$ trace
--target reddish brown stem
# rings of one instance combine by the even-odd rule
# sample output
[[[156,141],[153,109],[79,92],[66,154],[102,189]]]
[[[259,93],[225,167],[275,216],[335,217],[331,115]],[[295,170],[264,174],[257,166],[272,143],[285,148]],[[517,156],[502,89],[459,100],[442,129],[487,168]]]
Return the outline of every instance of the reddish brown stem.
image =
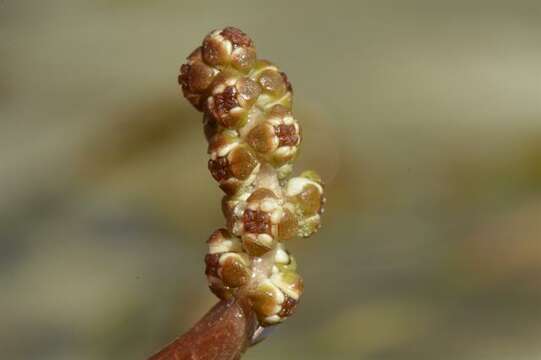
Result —
[[[254,332],[257,327],[257,321],[251,307],[241,300],[231,300],[229,301],[221,301],[217,304],[191,329],[156,354],[152,356],[147,360],[238,360],[249,345]]]

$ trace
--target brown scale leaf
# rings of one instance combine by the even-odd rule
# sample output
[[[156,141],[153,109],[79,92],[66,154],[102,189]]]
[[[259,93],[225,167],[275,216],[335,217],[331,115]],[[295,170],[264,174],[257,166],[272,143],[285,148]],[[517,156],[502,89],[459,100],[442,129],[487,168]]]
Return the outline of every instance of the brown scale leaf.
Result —
[[[229,54],[226,48],[222,42],[217,39],[210,36],[208,36],[203,40],[202,54],[204,61],[208,64],[212,66],[225,65],[230,59]]]
[[[248,281],[250,274],[249,268],[238,259],[231,258],[227,258],[222,265],[222,269],[221,276],[225,284],[230,287],[235,288],[239,287],[243,285]]]
[[[238,179],[243,180],[247,179],[252,173],[255,168],[258,164],[258,162],[254,155],[247,149],[243,147],[238,147],[231,151],[229,156],[230,170],[231,174]]]
[[[267,153],[273,150],[273,139],[275,134],[271,125],[267,124],[260,124],[253,128],[247,135],[246,140],[250,146],[252,146],[257,152],[262,153]]]

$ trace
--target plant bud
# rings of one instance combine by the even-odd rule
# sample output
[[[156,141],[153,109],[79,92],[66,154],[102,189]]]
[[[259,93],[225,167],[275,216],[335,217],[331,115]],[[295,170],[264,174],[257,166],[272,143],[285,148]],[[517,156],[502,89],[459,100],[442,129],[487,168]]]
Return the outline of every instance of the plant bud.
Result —
[[[242,216],[237,220],[242,222],[242,225],[238,226],[239,231],[244,247],[249,254],[256,256],[260,256],[273,248],[278,234],[278,227],[282,220],[284,213],[279,197],[271,190],[266,188],[258,188],[247,198],[242,211]]]
[[[271,110],[266,120],[256,126],[250,131],[246,137],[246,142],[265,159],[276,167],[280,167],[293,161],[296,157],[301,140],[301,136],[300,127],[298,123],[292,116],[288,109],[280,105],[275,105]]]
[[[226,229],[219,229],[212,234],[207,242],[209,248],[209,252],[205,258],[206,268],[205,272],[209,281],[209,287],[222,298],[227,298],[231,293],[233,288],[237,288],[246,284],[251,276],[250,264],[250,260],[248,256],[242,252],[242,248],[239,240],[231,235]]]
[[[238,128],[243,126],[247,120],[249,110],[255,102],[261,91],[259,85],[251,79],[246,77],[240,78],[219,76],[220,84],[215,84],[212,96],[208,98],[207,106],[208,112],[218,124],[226,128]]]
[[[292,90],[291,86],[285,73],[280,72],[276,66],[269,62],[264,60],[257,60],[249,76],[260,85],[262,89],[262,95],[258,98],[257,103],[261,108],[269,109],[278,104],[291,109]]]
[[[223,68],[230,64],[237,69],[243,71],[249,70],[255,62],[256,54],[253,42],[245,33],[233,27],[227,27],[222,30],[216,30],[207,35],[203,42],[202,53],[206,63],[219,68]]]
[[[250,260],[247,254],[241,253],[234,253],[230,252],[228,253],[222,254],[219,260],[218,276],[223,281],[225,285],[232,288],[236,288],[246,284],[250,277],[251,273],[249,266],[250,266]]]
[[[219,182],[220,186],[225,193],[232,195],[236,193],[242,188],[251,184],[254,180],[260,165],[257,159],[248,147],[240,144],[237,138],[230,133],[223,132],[214,136],[211,140],[209,146],[210,159],[208,163],[209,170],[214,179]]]
[[[219,71],[209,66],[203,62],[201,48],[197,48],[188,58],[187,63],[181,66],[178,81],[182,88],[183,94],[190,102],[190,103],[200,111],[203,111],[204,106],[209,88],[218,72]]]
[[[297,177],[291,178],[286,185],[286,195],[295,208],[295,213],[297,216],[299,226],[298,231],[298,235],[302,237],[307,237],[319,229],[321,221],[320,216],[323,211],[323,204],[326,202],[323,194],[323,186],[317,174],[310,172],[306,172]]]
[[[254,289],[248,295],[252,303],[255,312],[260,322],[264,326],[279,323],[283,319],[278,315],[282,309],[282,305],[285,300],[285,296],[281,290],[269,280],[264,280]]]

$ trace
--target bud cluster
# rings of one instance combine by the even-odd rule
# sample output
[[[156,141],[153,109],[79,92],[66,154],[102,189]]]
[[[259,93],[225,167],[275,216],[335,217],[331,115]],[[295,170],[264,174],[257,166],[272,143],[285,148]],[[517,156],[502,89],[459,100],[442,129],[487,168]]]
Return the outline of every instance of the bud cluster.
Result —
[[[220,229],[213,233],[208,241],[209,251],[205,260],[210,290],[221,299],[244,296],[249,299],[262,326],[276,324],[291,315],[303,290],[302,278],[297,274],[295,261],[285,248],[284,241],[297,237],[308,237],[319,229],[324,200],[322,180],[313,172],[305,172],[296,177],[289,177],[301,140],[301,128],[291,112],[292,100],[292,87],[286,75],[270,62],[257,59],[254,42],[244,33],[232,26],[209,33],[180,69],[179,83],[186,98],[198,110],[204,113],[203,121],[209,156],[209,171],[225,194],[222,203],[227,229]]]

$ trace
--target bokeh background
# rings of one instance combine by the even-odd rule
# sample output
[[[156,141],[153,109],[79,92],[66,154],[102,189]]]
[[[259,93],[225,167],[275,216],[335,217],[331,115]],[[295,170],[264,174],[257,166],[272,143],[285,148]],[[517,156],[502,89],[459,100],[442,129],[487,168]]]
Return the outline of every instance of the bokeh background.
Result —
[[[246,355],[246,359],[448,359],[541,360],[541,4],[537,1],[256,1],[0,0],[0,357],[7,359],[143,359],[186,329],[216,301],[206,287],[202,262],[207,236],[224,222],[219,208],[221,193],[208,173],[200,116],[180,96],[176,83],[177,67],[210,29],[235,24],[255,38],[260,56],[276,62],[290,76],[295,92],[295,112],[303,125],[305,138],[297,169],[316,168],[327,182],[328,201],[322,230],[312,238],[291,243],[307,288],[296,315]]]

